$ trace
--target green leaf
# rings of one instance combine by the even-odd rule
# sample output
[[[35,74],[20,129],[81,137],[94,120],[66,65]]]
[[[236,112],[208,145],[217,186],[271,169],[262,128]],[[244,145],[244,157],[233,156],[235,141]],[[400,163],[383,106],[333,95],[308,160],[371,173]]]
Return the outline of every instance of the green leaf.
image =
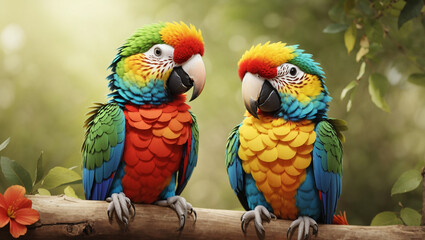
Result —
[[[10,138],[11,137],[7,138],[4,142],[0,144],[0,151],[2,151],[5,147],[6,149],[6,147],[9,143],[10,142]]]
[[[47,189],[43,188],[38,188],[38,190],[37,190],[39,195],[42,195],[51,196],[50,190],[49,192]]]
[[[409,208],[406,207],[406,208],[401,209],[400,214],[400,216],[404,223],[408,226],[420,226],[421,220],[421,214],[419,214],[416,210]]]
[[[50,170],[46,176],[43,181],[42,186],[47,189],[52,189],[65,184],[73,183],[77,181],[81,180],[81,176],[75,172],[66,168],[62,167],[55,167]]]
[[[367,16],[369,16],[369,17],[373,15],[373,10],[371,9],[369,1],[364,1],[360,0],[359,3],[360,10]]]
[[[356,55],[356,61],[359,62],[363,56],[365,56],[369,51],[369,41],[366,35],[363,35],[360,41],[360,48]]]
[[[32,181],[30,175],[26,169],[25,169],[19,164],[17,162],[6,157],[1,157],[1,169],[4,175],[4,176],[11,185],[20,185],[25,187],[27,193],[30,193],[32,189]]]
[[[355,0],[346,0],[344,4],[344,10],[346,14],[348,14],[350,10],[354,8],[355,6]]]
[[[365,62],[361,62],[363,63],[361,64],[359,72],[356,78],[357,81],[359,81],[363,76],[365,72],[366,63]]]
[[[355,24],[353,24],[345,31],[344,38],[345,46],[346,46],[348,54],[352,51],[355,45],[356,37],[356,29]]]
[[[369,50],[369,54],[368,52],[367,57],[371,59],[371,58],[375,57],[373,56],[375,55],[383,50],[383,47],[381,43],[372,42],[370,45]]]
[[[67,169],[72,170],[73,170],[77,168],[78,166],[77,165],[69,168]]]
[[[425,74],[421,73],[414,73],[409,76],[407,81],[413,84],[420,86],[425,87]]]
[[[383,28],[382,23],[378,21],[370,20],[365,25],[365,31],[366,35],[371,43],[381,43],[383,39],[384,35],[384,31]]]
[[[42,151],[39,157],[37,162],[37,166],[35,172],[35,180],[33,185],[34,185],[41,181],[44,175],[44,170],[42,166],[43,152],[44,151]]]
[[[347,104],[347,112],[349,112],[352,106],[352,104],[355,94],[357,90],[357,88],[354,88],[352,92],[351,90],[350,98]]]
[[[344,31],[348,28],[348,26],[347,24],[335,23],[331,23],[333,24],[329,24],[323,31],[325,33],[331,33],[329,34],[338,33]]]
[[[385,211],[378,214],[372,219],[371,226],[375,226],[394,225],[402,225],[403,223],[401,220],[394,212]]]
[[[331,20],[333,20],[335,22],[340,22],[343,18],[344,14],[344,10],[342,1],[338,1],[328,12],[328,14]]]
[[[373,103],[384,111],[389,112],[389,108],[384,98],[385,94],[387,90],[388,84],[387,78],[383,75],[378,73],[375,73],[369,76],[369,92],[371,96]]]
[[[416,17],[419,15],[423,6],[424,5],[423,0],[406,0],[406,3],[403,9],[401,10],[400,15],[398,19],[398,28],[400,29],[403,24]]]
[[[393,186],[391,190],[391,196],[395,195],[396,194],[405,193],[413,190],[417,188],[418,187],[422,180],[421,172],[417,170],[413,169],[405,172],[400,176]]]
[[[75,191],[71,186],[67,186],[64,190],[64,194],[67,196],[75,198],[79,198],[78,197],[75,192]]]
[[[348,92],[357,86],[357,82],[353,80],[354,81],[352,81],[342,90],[341,95],[341,100],[343,100]]]

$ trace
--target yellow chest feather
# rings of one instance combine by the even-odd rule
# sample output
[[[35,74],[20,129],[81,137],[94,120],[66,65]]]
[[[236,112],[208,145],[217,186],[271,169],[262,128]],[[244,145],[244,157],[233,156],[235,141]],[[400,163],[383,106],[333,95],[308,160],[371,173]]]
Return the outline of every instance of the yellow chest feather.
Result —
[[[238,155],[242,161],[242,165],[245,172],[251,174],[255,181],[257,186],[273,209],[275,214],[286,219],[296,219],[298,211],[295,205],[295,194],[300,184],[304,181],[306,174],[306,168],[311,164],[311,154],[316,136],[314,129],[314,123],[308,120],[297,122],[293,122],[265,117],[257,119],[249,115],[243,122],[239,130],[239,135],[240,145]]]

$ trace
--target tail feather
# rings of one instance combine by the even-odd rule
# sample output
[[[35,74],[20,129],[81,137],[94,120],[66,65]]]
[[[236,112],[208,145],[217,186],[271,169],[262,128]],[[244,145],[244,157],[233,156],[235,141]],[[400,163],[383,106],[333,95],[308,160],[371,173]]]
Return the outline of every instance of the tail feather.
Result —
[[[339,214],[335,214],[333,217],[333,224],[344,225],[349,225],[347,219],[345,210],[344,212],[340,212]]]

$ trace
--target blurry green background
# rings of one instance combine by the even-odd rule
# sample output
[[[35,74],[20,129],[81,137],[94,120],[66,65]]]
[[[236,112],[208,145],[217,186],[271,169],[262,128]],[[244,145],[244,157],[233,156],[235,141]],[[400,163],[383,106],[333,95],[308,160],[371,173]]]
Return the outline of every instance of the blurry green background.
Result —
[[[350,112],[346,113],[346,103],[339,99],[342,88],[357,76],[359,65],[353,58],[348,56],[344,44],[342,34],[326,34],[321,31],[331,22],[327,14],[334,1],[271,1],[243,0],[185,1],[181,0],[131,1],[82,0],[74,1],[0,1],[0,143],[10,136],[11,142],[2,154],[22,164],[33,174],[40,151],[44,151],[44,164],[47,170],[54,166],[70,167],[80,165],[81,157],[80,150],[84,135],[83,123],[86,118],[85,114],[94,102],[105,102],[108,91],[106,77],[109,73],[107,67],[115,56],[117,48],[138,28],[144,25],[161,21],[182,21],[193,24],[202,30],[206,49],[204,59],[207,71],[207,83],[202,95],[190,105],[197,116],[200,130],[200,145],[198,165],[183,195],[196,207],[228,209],[242,209],[228,182],[224,161],[224,153],[226,138],[231,129],[242,120],[244,109],[241,98],[240,83],[237,73],[237,63],[243,52],[254,44],[270,41],[282,41],[291,44],[299,44],[301,48],[314,55],[314,59],[322,65],[327,76],[326,83],[334,99],[331,103],[329,116],[346,119],[350,128],[346,135],[344,162],[343,192],[338,209],[346,211],[350,224],[369,224],[373,216],[384,210],[396,210],[398,201],[417,210],[421,208],[421,189],[402,196],[389,197],[391,186],[402,172],[424,162],[425,156],[425,90],[406,82],[406,76],[396,68],[389,67],[383,70],[392,85],[386,98],[392,113],[381,112],[371,101],[365,84],[361,85]],[[83,196],[82,186],[76,188],[78,196]],[[398,61],[389,57],[382,61]]]

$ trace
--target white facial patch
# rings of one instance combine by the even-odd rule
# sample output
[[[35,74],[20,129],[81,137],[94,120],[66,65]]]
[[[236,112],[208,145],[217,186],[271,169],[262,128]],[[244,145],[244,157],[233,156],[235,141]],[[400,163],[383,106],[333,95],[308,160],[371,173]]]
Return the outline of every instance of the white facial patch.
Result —
[[[285,63],[277,67],[277,76],[270,81],[270,82],[274,88],[279,89],[280,89],[287,85],[297,85],[301,83],[305,77],[305,73],[301,70],[295,65],[289,63]]]
[[[149,50],[144,53],[145,57],[145,61],[148,67],[152,69],[152,73],[163,73],[171,69],[173,69],[176,64],[174,63],[173,58],[174,52],[174,48],[166,44],[157,44],[153,46],[149,49]]]

